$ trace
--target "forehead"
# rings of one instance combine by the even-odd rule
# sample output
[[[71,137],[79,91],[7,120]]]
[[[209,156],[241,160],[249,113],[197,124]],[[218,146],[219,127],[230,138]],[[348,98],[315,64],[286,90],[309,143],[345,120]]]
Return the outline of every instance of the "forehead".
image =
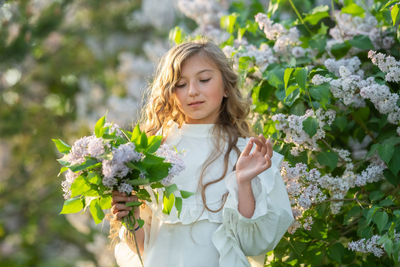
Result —
[[[181,69],[181,77],[183,77],[189,75],[194,75],[202,71],[207,70],[211,71],[212,72],[219,71],[218,67],[217,66],[212,59],[211,59],[206,55],[203,53],[198,53],[186,59],[183,63]]]

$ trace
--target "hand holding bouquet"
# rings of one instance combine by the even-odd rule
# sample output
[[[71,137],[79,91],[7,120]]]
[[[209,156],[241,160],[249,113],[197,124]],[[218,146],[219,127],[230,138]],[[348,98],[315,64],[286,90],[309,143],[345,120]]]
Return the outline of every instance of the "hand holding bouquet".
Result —
[[[99,223],[105,218],[103,210],[111,208],[112,191],[118,191],[129,196],[133,194],[138,197],[138,201],[127,202],[127,206],[138,207],[145,201],[152,202],[148,190],[153,190],[156,200],[162,207],[164,213],[169,214],[175,205],[179,215],[182,208],[182,199],[191,196],[190,192],[179,190],[175,184],[171,184],[172,177],[180,173],[184,168],[183,161],[175,149],[161,144],[162,136],[148,136],[136,126],[132,132],[123,130],[117,126],[105,122],[104,115],[95,125],[94,135],[84,137],[76,141],[72,147],[59,139],[52,139],[57,148],[64,156],[58,160],[62,167],[59,175],[65,172],[65,179],[62,183],[65,201],[62,209],[61,214],[75,213],[88,208],[95,222]],[[128,230],[133,230],[136,221],[133,209],[123,223]],[[141,227],[144,222],[139,219],[138,223]],[[164,200],[159,201],[160,192]]]

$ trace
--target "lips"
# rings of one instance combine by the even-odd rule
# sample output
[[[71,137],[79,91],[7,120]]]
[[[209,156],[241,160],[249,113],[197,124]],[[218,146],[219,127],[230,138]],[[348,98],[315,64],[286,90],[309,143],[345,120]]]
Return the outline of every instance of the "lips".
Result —
[[[201,104],[205,102],[203,101],[193,101],[195,102],[191,102],[187,105],[192,106],[196,106]]]

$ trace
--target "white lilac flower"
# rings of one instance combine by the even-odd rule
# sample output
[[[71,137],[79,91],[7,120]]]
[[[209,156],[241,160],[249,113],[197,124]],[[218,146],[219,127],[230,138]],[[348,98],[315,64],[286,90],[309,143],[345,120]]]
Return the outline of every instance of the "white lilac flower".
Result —
[[[109,130],[109,134],[115,133],[116,136],[120,136],[120,137],[124,136],[121,130],[121,129],[118,124],[112,123],[108,123],[108,122],[104,124],[104,127],[110,127]]]
[[[374,16],[366,12],[366,16],[363,18],[340,12],[339,10],[334,12],[335,21],[337,22],[336,26],[330,29],[329,33],[335,41],[342,43],[343,41],[352,39],[358,35],[363,35],[368,36],[372,43],[376,49],[380,48],[382,43],[382,34],[376,26],[378,22]]]
[[[376,182],[381,180],[384,178],[383,173],[384,169],[386,169],[386,167],[383,162],[381,163],[375,164],[373,163],[369,165],[366,169],[361,172],[361,174],[358,174],[354,183],[358,186],[363,186],[367,184],[368,183]]]
[[[96,137],[90,136],[84,136],[86,137],[81,138],[76,141],[75,142],[71,148],[70,152],[67,157],[67,161],[71,163],[72,165],[79,164],[83,163],[85,161],[85,157],[90,155],[88,154],[90,154],[88,150],[89,143]]]
[[[102,155],[105,151],[104,147],[103,140],[100,138],[93,137],[88,144],[88,152],[90,155],[91,156],[97,158]]]
[[[76,173],[68,169],[65,174],[65,180],[61,183],[64,194],[64,199],[69,199],[71,196],[71,186],[72,184],[79,175],[79,173]]]
[[[368,58],[370,58],[373,64],[378,66],[378,68],[382,71],[386,73],[385,80],[391,82],[399,82],[400,80],[400,62],[395,60],[395,58],[391,56],[385,56],[384,54],[380,53],[376,53],[376,51],[374,51],[370,50],[368,54]]]
[[[128,195],[131,194],[132,190],[133,190],[133,186],[129,184],[125,183],[121,183],[118,188],[118,191],[121,192],[128,194]]]
[[[168,145],[166,144],[162,144],[156,152],[157,156],[165,158],[165,162],[167,162],[171,163],[171,167],[169,168],[169,172],[168,176],[164,178],[161,182],[162,184],[167,185],[171,184],[172,178],[177,175],[186,168],[183,160],[175,150]]]
[[[375,235],[370,238],[371,239],[366,239],[364,238],[357,241],[353,241],[348,243],[348,249],[352,250],[353,251],[364,253],[373,253],[376,257],[380,257],[384,254],[384,250],[383,250],[381,245],[377,244],[381,236]]]
[[[276,129],[284,132],[285,134],[284,142],[289,143],[295,145],[292,147],[291,154],[297,156],[299,152],[306,150],[318,151],[318,146],[317,141],[325,137],[325,132],[322,128],[326,125],[331,125],[334,119],[336,114],[334,110],[323,111],[322,109],[318,109],[314,114],[314,110],[307,110],[303,116],[291,115],[287,116],[283,114],[276,114],[272,116],[272,120],[278,122]],[[315,117],[318,123],[317,131],[311,138],[303,129],[303,121],[310,117]]]
[[[299,37],[299,33],[297,28],[293,27],[288,30],[282,25],[278,23],[274,23],[273,21],[269,19],[267,15],[262,13],[259,13],[255,16],[255,20],[258,24],[260,29],[263,30],[267,39],[276,41],[273,48],[276,53],[284,54],[289,52],[293,52],[291,48],[300,44]],[[296,52],[301,52],[298,48]]]
[[[140,161],[142,157],[141,153],[136,152],[134,143],[127,143],[121,145],[117,148],[112,149],[112,160],[104,160],[102,166],[102,172],[105,178],[108,179],[118,177],[122,178],[126,176],[130,170],[125,164],[126,163],[132,161]],[[116,185],[112,181],[107,183],[109,184]]]

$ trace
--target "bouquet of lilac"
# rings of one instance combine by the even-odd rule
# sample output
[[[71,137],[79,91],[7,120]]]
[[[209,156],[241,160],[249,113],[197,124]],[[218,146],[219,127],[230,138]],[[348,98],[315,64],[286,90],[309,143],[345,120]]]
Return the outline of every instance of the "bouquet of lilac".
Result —
[[[145,201],[152,202],[148,190],[153,190],[156,200],[162,207],[164,213],[169,214],[174,205],[179,215],[182,208],[182,198],[188,198],[192,193],[178,189],[176,185],[171,183],[171,179],[185,168],[183,162],[176,150],[166,145],[161,145],[162,136],[147,136],[137,125],[132,132],[123,130],[117,126],[105,122],[104,115],[95,125],[94,135],[84,137],[76,141],[72,147],[59,139],[53,139],[58,151],[65,155],[57,161],[62,165],[59,175],[65,172],[65,179],[62,183],[65,201],[62,209],[61,214],[76,213],[89,208],[91,215],[96,223],[100,223],[105,217],[104,210],[111,208],[111,196],[113,190],[126,193],[129,197],[133,192],[138,197],[138,201],[126,203],[129,206],[138,207]],[[123,223],[127,229],[132,230],[136,222],[132,211]],[[143,226],[144,220],[137,220],[139,227]],[[162,192],[163,200],[159,201],[160,192]]]

